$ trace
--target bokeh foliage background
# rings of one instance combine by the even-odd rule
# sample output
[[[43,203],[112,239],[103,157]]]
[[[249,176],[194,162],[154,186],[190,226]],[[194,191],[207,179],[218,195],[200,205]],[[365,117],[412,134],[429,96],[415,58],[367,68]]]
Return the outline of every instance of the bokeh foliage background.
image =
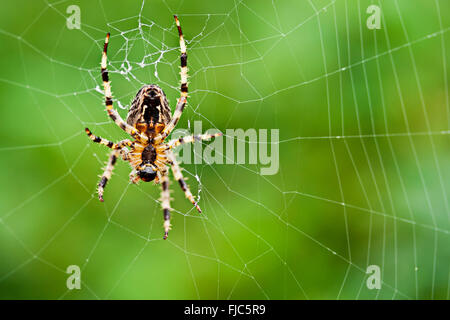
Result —
[[[448,57],[450,51],[448,1],[290,0],[156,1],[27,1],[3,2],[0,14],[0,90],[1,116],[0,137],[0,298],[89,299],[217,299],[360,299],[449,298],[449,134]],[[178,96],[178,42],[172,15],[178,13],[188,44],[191,98],[179,126],[183,128],[201,119],[204,128],[280,129],[280,170],[275,176],[260,176],[260,165],[184,165],[193,193],[201,195],[202,216],[193,211],[176,183],[172,183],[173,227],[168,241],[162,241],[162,214],[158,201],[160,188],[150,184],[128,185],[129,165],[119,162],[105,193],[105,204],[98,201],[94,191],[108,150],[90,142],[83,132],[85,125],[102,137],[118,140],[126,137],[107,117],[103,109],[99,66],[102,43],[107,30],[112,33],[109,58],[114,97],[125,107],[143,83],[159,83],[173,104]],[[82,267],[82,290],[67,291],[65,269],[71,264]],[[382,7],[381,30],[370,30],[366,27],[367,7],[373,3]],[[382,290],[368,290],[365,271],[368,265],[381,266]],[[81,8],[81,30],[69,30],[66,26],[66,8],[74,3]],[[124,118],[127,110],[118,109]]]

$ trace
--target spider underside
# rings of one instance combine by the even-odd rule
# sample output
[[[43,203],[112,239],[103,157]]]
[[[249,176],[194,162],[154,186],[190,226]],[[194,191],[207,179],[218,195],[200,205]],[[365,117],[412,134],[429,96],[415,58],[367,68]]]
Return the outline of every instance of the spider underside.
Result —
[[[125,122],[113,107],[113,103],[107,65],[107,50],[110,36],[109,32],[105,40],[101,63],[101,71],[104,89],[106,110],[110,118],[123,130],[131,136],[134,140],[126,139],[115,143],[94,135],[88,128],[84,129],[92,141],[106,146],[112,150],[98,186],[99,201],[103,201],[103,193],[107,183],[111,178],[112,172],[118,158],[128,161],[132,168],[130,179],[133,183],[153,181],[157,184],[161,184],[161,202],[164,218],[164,239],[167,239],[170,228],[170,202],[168,169],[169,165],[174,176],[188,199],[200,213],[201,210],[184,179],[181,168],[176,159],[172,149],[184,143],[191,143],[195,141],[208,140],[222,134],[205,134],[188,136],[172,140],[166,143],[165,140],[170,134],[178,123],[187,101],[188,92],[187,75],[187,58],[186,47],[179,21],[175,14],[175,20],[178,31],[181,55],[181,78],[180,97],[177,102],[174,114],[171,117],[171,110],[166,96],[161,88],[154,84],[143,86],[138,92],[132,103]]]

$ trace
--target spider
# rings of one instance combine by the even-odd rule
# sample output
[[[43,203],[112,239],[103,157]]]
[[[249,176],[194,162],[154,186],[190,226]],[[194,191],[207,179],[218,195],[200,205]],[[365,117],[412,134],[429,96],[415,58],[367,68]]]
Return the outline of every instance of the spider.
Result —
[[[176,25],[178,30],[181,55],[181,78],[180,97],[177,102],[174,114],[171,117],[171,110],[165,94],[158,85],[152,84],[143,86],[137,93],[132,103],[125,122],[113,107],[111,88],[107,67],[107,51],[110,35],[109,32],[106,37],[102,54],[101,65],[101,73],[103,82],[106,110],[110,118],[123,130],[133,138],[133,140],[127,139],[115,143],[95,135],[86,127],[85,131],[91,140],[112,149],[106,166],[98,184],[98,196],[100,201],[104,202],[103,195],[107,183],[111,178],[112,172],[118,158],[120,157],[131,165],[130,182],[135,183],[141,181],[148,182],[153,181],[157,184],[161,184],[162,190],[160,199],[163,211],[164,225],[164,240],[168,238],[168,233],[171,228],[170,219],[170,200],[168,166],[172,169],[174,177],[178,182],[186,197],[201,214],[201,210],[184,179],[181,169],[176,159],[172,149],[184,143],[192,143],[196,141],[209,140],[220,135],[222,133],[194,135],[171,140],[165,143],[165,139],[169,136],[177,124],[186,105],[188,95],[187,72],[187,58],[186,47],[178,17],[174,15]]]

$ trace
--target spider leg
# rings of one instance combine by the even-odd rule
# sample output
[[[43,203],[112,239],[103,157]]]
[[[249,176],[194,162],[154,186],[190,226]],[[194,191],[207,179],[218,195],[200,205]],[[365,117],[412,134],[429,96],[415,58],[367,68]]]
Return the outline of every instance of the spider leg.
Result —
[[[107,183],[111,178],[112,172],[113,170],[120,152],[119,150],[113,150],[110,154],[108,162],[101,177],[101,179],[98,185],[98,192],[99,200],[103,202],[104,201],[103,197],[104,189],[105,188]]]
[[[102,54],[101,65],[101,71],[104,89],[105,100],[105,104],[107,112],[109,116],[119,127],[130,135],[135,139],[147,142],[148,138],[142,135],[133,127],[128,124],[123,120],[119,114],[113,107],[113,103],[111,89],[107,67],[107,51],[110,35],[110,33],[108,33],[105,40],[104,47]]]
[[[167,144],[167,149],[171,149],[179,146],[186,143],[193,143],[197,141],[204,141],[204,140],[208,141],[213,138],[215,137],[222,136],[222,133],[216,133],[214,134],[210,134],[194,135],[182,137],[178,139],[174,139],[170,140]]]
[[[201,209],[198,204],[191,192],[189,187],[186,183],[181,170],[182,170],[174,155],[172,151],[169,151],[168,154],[169,158],[172,162],[171,169],[173,173],[175,178],[178,182],[186,197],[195,207],[199,213],[202,213]]]
[[[188,75],[186,46],[178,17],[174,15],[175,20],[179,35],[179,39],[181,55],[180,58],[181,66],[181,70],[180,74],[181,78],[180,97],[178,100],[174,114],[171,120],[165,127],[161,134],[157,137],[158,141],[162,141],[169,135],[176,125],[178,123],[187,101],[188,89],[187,79]]]
[[[128,139],[120,141],[119,143],[115,143],[111,141],[105,139],[98,136],[96,136],[87,128],[85,128],[85,131],[89,137],[93,142],[101,144],[106,146],[114,150],[122,149],[125,146],[132,146],[134,143]]]
[[[166,170],[160,173],[160,180],[162,188],[161,198],[161,202],[163,210],[164,224],[164,231],[165,231],[163,239],[166,240],[168,237],[168,233],[171,228],[170,219],[170,201],[169,180],[167,170]]]
[[[136,184],[138,183],[140,179],[137,173],[137,171],[134,167],[129,175],[130,181],[131,182],[133,183]]]
[[[118,157],[121,156],[123,160],[128,161],[129,157],[128,149],[125,148],[125,146],[133,147],[135,143],[127,139],[121,141],[117,143],[114,143],[103,138],[93,135],[91,131],[87,128],[85,128],[86,133],[93,142],[101,144],[106,146],[112,149],[112,153],[111,151],[108,162],[100,181],[98,185],[98,192],[99,200],[103,202],[104,201],[103,197],[104,189],[108,181],[111,177],[113,169]]]

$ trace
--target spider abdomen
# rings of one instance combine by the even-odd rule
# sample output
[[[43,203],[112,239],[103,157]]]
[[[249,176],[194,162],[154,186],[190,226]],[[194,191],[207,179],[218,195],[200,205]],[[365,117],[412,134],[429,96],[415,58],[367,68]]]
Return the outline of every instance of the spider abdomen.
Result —
[[[144,110],[143,119],[146,123],[159,123],[160,119],[160,107],[161,103],[159,98],[158,97],[152,98],[154,97],[146,97],[143,102],[144,106]]]
[[[171,120],[171,110],[166,95],[160,87],[156,85],[146,85],[139,90],[131,105],[127,118],[127,123],[135,128],[142,133],[152,138],[162,130]]]

